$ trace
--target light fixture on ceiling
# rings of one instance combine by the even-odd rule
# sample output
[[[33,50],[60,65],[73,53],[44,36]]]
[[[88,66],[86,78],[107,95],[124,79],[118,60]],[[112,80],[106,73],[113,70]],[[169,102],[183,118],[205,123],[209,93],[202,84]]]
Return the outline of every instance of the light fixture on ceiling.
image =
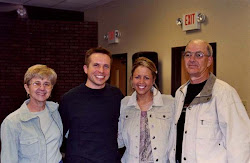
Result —
[[[27,12],[26,8],[23,6],[22,6],[18,8],[17,11],[19,17],[22,18],[27,18],[28,15]]]

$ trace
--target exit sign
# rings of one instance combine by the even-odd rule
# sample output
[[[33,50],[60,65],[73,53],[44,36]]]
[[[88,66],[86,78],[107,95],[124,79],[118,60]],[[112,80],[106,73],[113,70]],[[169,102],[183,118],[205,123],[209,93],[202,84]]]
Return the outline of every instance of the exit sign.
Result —
[[[197,19],[199,12],[195,12],[191,13],[183,15],[183,20],[182,18],[183,22],[182,27],[183,31],[198,29],[200,29],[200,23],[197,22]]]
[[[108,44],[119,43],[119,37],[118,39],[119,35],[119,31],[118,30],[114,30],[109,32],[108,33]]]

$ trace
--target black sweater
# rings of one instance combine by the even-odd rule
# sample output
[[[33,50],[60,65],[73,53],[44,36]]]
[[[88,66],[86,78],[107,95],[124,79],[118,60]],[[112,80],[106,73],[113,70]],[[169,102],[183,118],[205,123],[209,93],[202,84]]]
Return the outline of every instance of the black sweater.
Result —
[[[66,162],[73,163],[103,163],[107,162],[112,163],[118,162],[117,145],[117,140],[118,120],[120,112],[120,102],[123,96],[120,90],[107,84],[103,89],[92,89],[85,86],[85,84],[81,84],[80,86],[74,88],[68,92],[64,95],[60,104],[59,109],[63,124],[64,135],[68,130],[70,131],[68,136],[66,148]]]

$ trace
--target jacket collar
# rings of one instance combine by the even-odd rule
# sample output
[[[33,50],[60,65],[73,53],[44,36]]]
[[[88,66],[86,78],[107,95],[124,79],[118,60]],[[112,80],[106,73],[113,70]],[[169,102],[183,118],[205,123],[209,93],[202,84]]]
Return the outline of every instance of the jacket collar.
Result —
[[[153,98],[153,102],[152,106],[163,106],[163,102],[160,91],[153,87],[153,96],[154,94]],[[134,91],[129,100],[127,104],[127,106],[137,106],[136,93],[137,95],[136,91]]]
[[[27,103],[31,100],[29,99],[25,101],[24,102],[20,108],[20,119],[23,121],[28,121],[32,119],[37,117],[37,115],[32,114],[29,110],[27,106]],[[47,107],[50,114],[51,114],[55,111],[57,110],[58,106],[58,104],[50,101],[46,101],[46,107]]]
[[[216,78],[216,76],[212,73],[210,73],[209,77],[200,93],[194,98],[190,105],[198,104],[201,103],[205,103],[209,101],[211,99],[212,95],[212,91]],[[186,92],[187,88],[187,87],[190,83],[190,81],[186,82],[180,89],[180,90],[182,93]]]

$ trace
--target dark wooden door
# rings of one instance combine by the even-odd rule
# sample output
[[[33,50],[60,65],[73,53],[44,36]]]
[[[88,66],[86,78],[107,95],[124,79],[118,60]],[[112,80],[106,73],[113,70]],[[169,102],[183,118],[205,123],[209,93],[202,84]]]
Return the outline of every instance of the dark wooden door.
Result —
[[[110,74],[110,78],[108,82],[112,85],[118,87],[121,91],[124,94],[122,95],[127,95],[127,55],[126,53],[124,54],[118,54],[112,55],[113,60]]]

